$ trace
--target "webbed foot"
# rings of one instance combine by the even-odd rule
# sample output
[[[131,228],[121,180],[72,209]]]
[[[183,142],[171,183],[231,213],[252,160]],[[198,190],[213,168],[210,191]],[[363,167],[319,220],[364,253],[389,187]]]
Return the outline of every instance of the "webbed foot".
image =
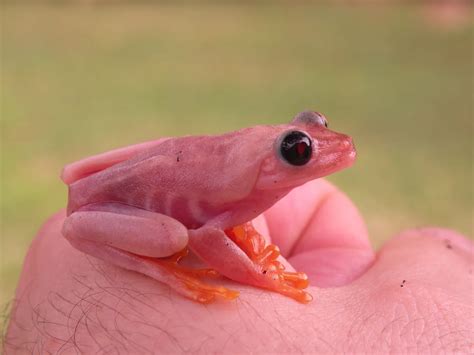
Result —
[[[265,239],[256,231],[251,222],[250,222],[225,230],[226,235],[236,243],[246,254],[255,265],[258,271],[264,276],[265,282],[261,286],[292,298],[302,303],[307,303],[312,300],[312,296],[304,290],[309,284],[308,278],[306,274],[302,272],[291,272],[285,271],[285,266],[277,260],[280,255],[279,247],[272,244],[265,246]]]
[[[176,289],[180,289],[180,293],[193,300],[203,303],[210,303],[219,298],[230,300],[234,299],[239,296],[239,291],[234,291],[221,286],[216,286],[202,282],[200,278],[206,277],[215,278],[220,274],[215,270],[210,268],[198,269],[193,269],[179,264],[179,261],[188,254],[188,249],[186,248],[181,251],[169,257],[156,259],[157,258],[146,258],[147,261],[159,266],[169,272],[172,278],[165,283]]]

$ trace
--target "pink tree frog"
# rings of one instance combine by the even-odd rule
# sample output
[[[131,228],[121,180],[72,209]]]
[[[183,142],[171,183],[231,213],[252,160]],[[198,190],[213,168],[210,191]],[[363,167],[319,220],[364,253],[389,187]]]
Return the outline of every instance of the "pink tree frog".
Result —
[[[266,245],[265,239],[257,232],[250,222],[296,187],[306,182],[335,172],[351,165],[357,155],[350,137],[327,129],[327,120],[321,113],[306,111],[299,114],[288,124],[269,126],[256,126],[221,135],[166,138],[127,147],[90,157],[66,166],[62,173],[62,179],[70,187],[66,219],[63,226],[63,234],[75,248],[93,256],[127,269],[142,273],[166,284],[184,296],[203,303],[211,302],[217,298],[234,299],[239,293],[223,287],[202,282],[202,278],[223,275],[235,281],[278,292],[305,304],[313,298],[304,290],[309,285],[305,273],[287,271],[281,261],[278,248],[273,244]],[[210,269],[193,269],[179,264],[190,248]]]

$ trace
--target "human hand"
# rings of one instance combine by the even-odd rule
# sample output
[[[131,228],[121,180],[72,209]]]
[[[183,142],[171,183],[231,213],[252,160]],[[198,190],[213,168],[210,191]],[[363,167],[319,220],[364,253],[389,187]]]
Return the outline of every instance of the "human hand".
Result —
[[[315,300],[309,304],[303,305],[275,293],[226,281],[221,283],[242,293],[236,301],[203,305],[184,299],[153,279],[108,264],[73,249],[61,235],[64,212],[58,213],[45,224],[34,241],[26,258],[6,339],[6,352],[81,352],[85,353],[106,352],[124,353],[173,352],[332,352],[471,352],[474,325],[472,295],[473,244],[453,231],[429,228],[406,231],[389,242],[375,256],[370,246],[364,224],[353,204],[340,192],[324,180],[317,180],[294,190],[256,222],[262,232],[268,233],[273,243],[279,245],[284,256],[299,271],[308,272],[312,285],[309,289]]]

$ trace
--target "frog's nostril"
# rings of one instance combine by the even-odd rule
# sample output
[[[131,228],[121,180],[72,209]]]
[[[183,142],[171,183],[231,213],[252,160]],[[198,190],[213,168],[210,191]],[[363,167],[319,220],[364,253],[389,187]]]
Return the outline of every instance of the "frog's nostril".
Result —
[[[352,148],[353,146],[352,138],[350,137],[344,138],[346,139],[341,140],[340,144],[340,148],[346,150]]]

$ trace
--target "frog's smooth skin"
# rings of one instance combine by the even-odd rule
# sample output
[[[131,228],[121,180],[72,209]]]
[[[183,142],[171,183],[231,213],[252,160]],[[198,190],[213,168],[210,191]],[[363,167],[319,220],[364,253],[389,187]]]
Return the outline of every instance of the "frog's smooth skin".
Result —
[[[326,129],[327,122],[324,116],[316,112],[306,111],[297,115],[289,124],[256,126],[221,135],[209,136],[190,136],[161,139],[115,150],[73,163],[63,168],[62,179],[69,187],[69,197],[63,234],[76,249],[116,265],[145,274],[168,285],[186,297],[207,303],[219,297],[234,298],[237,294],[223,288],[207,285],[198,280],[202,276],[211,276],[210,270],[192,270],[177,266],[176,262],[182,256],[179,252],[188,247],[205,263],[222,275],[238,282],[277,291],[293,297],[291,293],[281,289],[282,283],[274,273],[262,269],[263,264],[255,261],[225,232],[254,219],[296,187],[306,182],[335,172],[351,165],[357,155],[351,137]],[[299,292],[299,301],[308,301],[308,295]]]

